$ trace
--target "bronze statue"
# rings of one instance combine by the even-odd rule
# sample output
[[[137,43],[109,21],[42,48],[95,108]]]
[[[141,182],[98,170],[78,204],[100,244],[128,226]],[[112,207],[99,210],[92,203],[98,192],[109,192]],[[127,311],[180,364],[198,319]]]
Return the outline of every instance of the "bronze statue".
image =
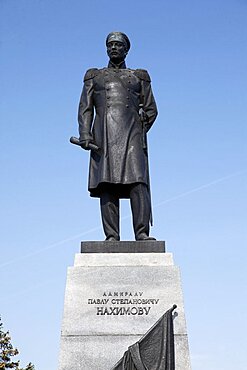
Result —
[[[112,32],[106,38],[107,53],[110,59],[107,68],[98,69],[94,68],[87,71],[84,78],[84,85],[80,100],[78,117],[79,125],[79,141],[76,143],[86,150],[91,150],[88,188],[92,197],[100,197],[102,222],[107,241],[115,241],[120,240],[119,229],[119,199],[124,198],[130,198],[133,220],[133,224],[136,240],[156,240],[149,236],[149,224],[151,217],[151,206],[147,149],[146,142],[146,133],[151,127],[157,115],[157,110],[151,87],[150,77],[146,70],[126,68],[125,59],[130,48],[130,41],[124,33],[118,32]]]

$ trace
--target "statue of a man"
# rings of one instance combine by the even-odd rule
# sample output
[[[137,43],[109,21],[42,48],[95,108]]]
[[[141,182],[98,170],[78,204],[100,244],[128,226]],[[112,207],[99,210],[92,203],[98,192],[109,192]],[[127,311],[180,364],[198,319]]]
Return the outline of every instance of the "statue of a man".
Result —
[[[130,48],[130,41],[124,33],[118,32],[112,32],[106,38],[107,53],[110,59],[107,68],[98,69],[94,68],[87,71],[84,78],[84,85],[80,101],[78,118],[79,124],[79,140],[81,147],[87,150],[99,147],[101,151],[91,150],[88,188],[91,196],[100,198],[101,214],[106,240],[111,241],[120,240],[119,229],[119,199],[124,198],[130,198],[134,231],[136,240],[156,240],[149,236],[149,225],[151,213],[148,161],[145,139],[145,135],[152,125],[157,115],[156,104],[152,93],[150,77],[147,71],[140,69],[134,70],[126,68],[125,59]]]

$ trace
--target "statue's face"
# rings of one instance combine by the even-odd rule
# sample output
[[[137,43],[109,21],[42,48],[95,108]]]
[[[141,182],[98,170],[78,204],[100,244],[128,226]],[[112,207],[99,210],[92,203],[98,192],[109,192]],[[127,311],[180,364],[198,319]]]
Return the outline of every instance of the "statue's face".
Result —
[[[125,44],[119,41],[112,41],[107,44],[107,53],[111,61],[115,63],[119,63],[123,61],[125,58],[127,54]]]

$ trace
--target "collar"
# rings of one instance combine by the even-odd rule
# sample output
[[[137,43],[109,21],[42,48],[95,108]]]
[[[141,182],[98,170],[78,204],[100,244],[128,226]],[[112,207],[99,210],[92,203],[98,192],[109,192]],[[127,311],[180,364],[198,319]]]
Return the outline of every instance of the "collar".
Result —
[[[114,64],[113,62],[109,61],[108,66],[108,68],[121,69],[126,69],[126,66],[125,61],[123,61],[118,64]]]

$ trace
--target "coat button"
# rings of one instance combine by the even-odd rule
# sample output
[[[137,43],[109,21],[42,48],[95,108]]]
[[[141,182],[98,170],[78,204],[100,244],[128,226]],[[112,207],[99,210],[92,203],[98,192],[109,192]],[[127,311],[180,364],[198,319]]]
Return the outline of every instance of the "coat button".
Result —
[[[127,104],[126,107],[127,108],[130,106]]]

